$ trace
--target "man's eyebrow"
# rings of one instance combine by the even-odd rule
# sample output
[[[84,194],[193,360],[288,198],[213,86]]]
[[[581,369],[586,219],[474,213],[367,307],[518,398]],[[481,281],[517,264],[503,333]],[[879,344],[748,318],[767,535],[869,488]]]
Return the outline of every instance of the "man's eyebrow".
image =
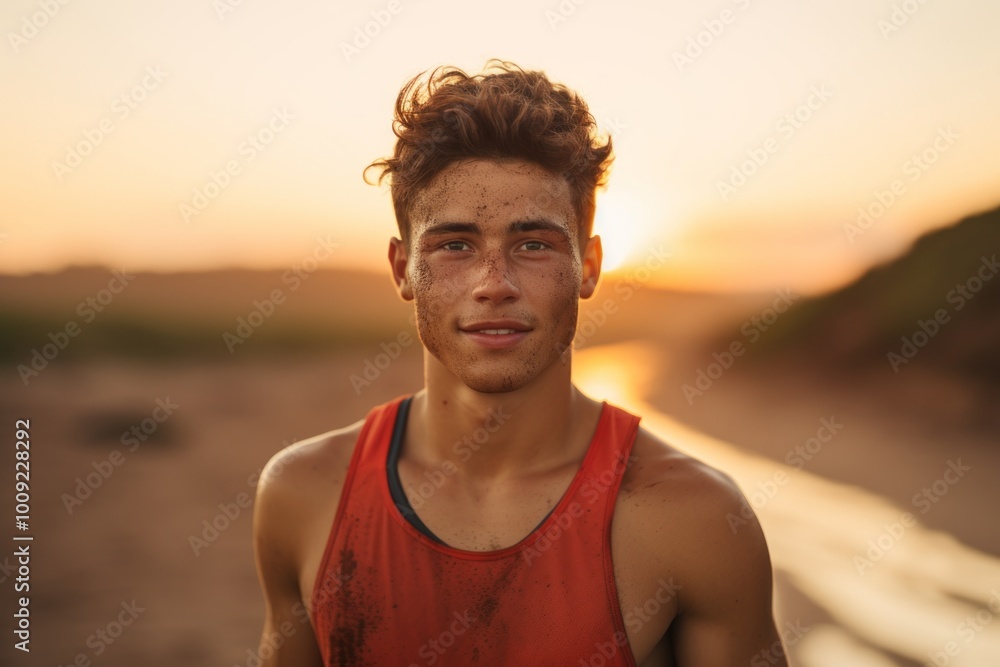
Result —
[[[508,228],[508,233],[519,233],[539,231],[549,231],[558,233],[568,240],[572,239],[566,227],[546,219],[529,219],[512,222]],[[482,231],[477,223],[463,222],[442,222],[430,226],[423,231],[422,236],[430,236],[463,233],[477,235],[481,235]]]
[[[432,225],[423,231],[423,235],[438,235],[456,233],[466,233],[479,235],[481,232],[479,228],[475,223],[457,222],[444,222]]]
[[[531,220],[517,221],[510,224],[509,231],[513,233],[539,231],[550,231],[558,233],[568,240],[570,240],[570,234],[568,229],[564,226],[558,224],[546,219],[533,219]]]

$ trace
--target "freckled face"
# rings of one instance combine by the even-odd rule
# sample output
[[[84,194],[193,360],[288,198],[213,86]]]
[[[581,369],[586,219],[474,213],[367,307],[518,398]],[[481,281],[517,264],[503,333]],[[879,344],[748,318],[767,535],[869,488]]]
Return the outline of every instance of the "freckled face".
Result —
[[[487,393],[513,391],[526,385],[557,360],[572,341],[576,327],[582,275],[581,252],[568,182],[536,165],[521,161],[468,160],[448,166],[417,196],[411,216],[411,235],[406,275],[415,303],[419,336],[429,353],[473,390]]]

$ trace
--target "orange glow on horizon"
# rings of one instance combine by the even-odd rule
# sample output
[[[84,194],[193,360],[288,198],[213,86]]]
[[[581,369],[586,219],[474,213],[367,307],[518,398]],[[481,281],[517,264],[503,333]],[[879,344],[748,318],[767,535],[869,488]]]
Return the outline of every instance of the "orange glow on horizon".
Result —
[[[990,28],[1000,21],[1000,5],[980,0],[959,7],[927,3],[897,31],[883,35],[884,8],[857,0],[840,5],[837,16],[787,0],[769,4],[734,2],[734,22],[710,40],[698,37],[706,17],[697,6],[635,7],[589,5],[556,21],[536,4],[517,0],[500,13],[469,6],[460,20],[433,2],[407,8],[358,52],[342,47],[370,17],[363,8],[307,3],[293,9],[244,3],[220,14],[200,3],[155,14],[124,2],[110,2],[91,12],[69,6],[14,47],[3,67],[6,84],[29,101],[0,108],[8,148],[0,154],[6,217],[0,228],[0,273],[27,273],[95,262],[137,270],[196,270],[227,266],[280,267],[295,263],[322,235],[332,235],[343,248],[328,267],[382,270],[386,239],[395,233],[389,191],[364,184],[360,172],[372,159],[392,153],[391,112],[399,86],[415,73],[447,62],[474,73],[495,55],[538,70],[584,95],[602,131],[614,137],[615,158],[607,190],[599,193],[595,230],[602,237],[608,274],[624,274],[669,251],[672,260],[655,271],[653,283],[688,289],[748,291],[788,285],[803,291],[826,289],[901,251],[921,232],[997,204],[1000,132],[991,111],[1000,105],[995,76],[1000,60]],[[843,230],[898,180],[900,192],[860,239]],[[39,8],[32,0],[12,2],[5,9],[16,34]],[[80,51],[79,40],[105,35],[101,49]],[[696,36],[704,42],[694,56],[684,50]],[[828,92],[821,104],[809,96],[817,88]],[[926,169],[912,170],[914,155],[926,160]]]

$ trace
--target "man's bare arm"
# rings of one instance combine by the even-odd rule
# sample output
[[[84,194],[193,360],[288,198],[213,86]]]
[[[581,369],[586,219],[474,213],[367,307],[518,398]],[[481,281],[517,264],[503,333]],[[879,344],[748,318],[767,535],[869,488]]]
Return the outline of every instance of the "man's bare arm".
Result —
[[[693,515],[689,530],[685,531],[696,546],[684,564],[684,586],[679,595],[679,614],[672,632],[678,667],[788,667],[784,649],[775,627],[772,609],[772,570],[766,543],[758,522],[737,486],[727,477],[707,468],[706,474],[694,486],[698,510]]]
[[[257,489],[253,525],[253,541],[258,573],[265,599],[265,620],[258,651],[261,667],[295,667],[322,666],[322,661],[300,589],[297,568],[297,530],[302,528],[293,518],[299,515],[302,490],[296,481],[297,471],[289,448],[273,456],[262,473]]]

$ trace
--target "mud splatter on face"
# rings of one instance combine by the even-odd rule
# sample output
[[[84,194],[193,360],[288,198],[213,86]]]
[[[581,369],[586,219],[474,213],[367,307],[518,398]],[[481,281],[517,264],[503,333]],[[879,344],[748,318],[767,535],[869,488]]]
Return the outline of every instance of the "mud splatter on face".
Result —
[[[530,382],[554,362],[572,342],[576,326],[582,268],[570,190],[565,180],[533,164],[517,161],[470,160],[452,165],[439,174],[416,198],[411,216],[412,230],[408,275],[414,295],[418,333],[427,351],[471,388],[487,393],[517,390]],[[495,350],[478,345],[461,330],[465,323],[510,319],[526,325],[533,330],[511,349]],[[443,222],[475,225],[475,232],[442,235],[425,233]],[[551,222],[564,231],[511,231],[511,224],[537,220]]]

